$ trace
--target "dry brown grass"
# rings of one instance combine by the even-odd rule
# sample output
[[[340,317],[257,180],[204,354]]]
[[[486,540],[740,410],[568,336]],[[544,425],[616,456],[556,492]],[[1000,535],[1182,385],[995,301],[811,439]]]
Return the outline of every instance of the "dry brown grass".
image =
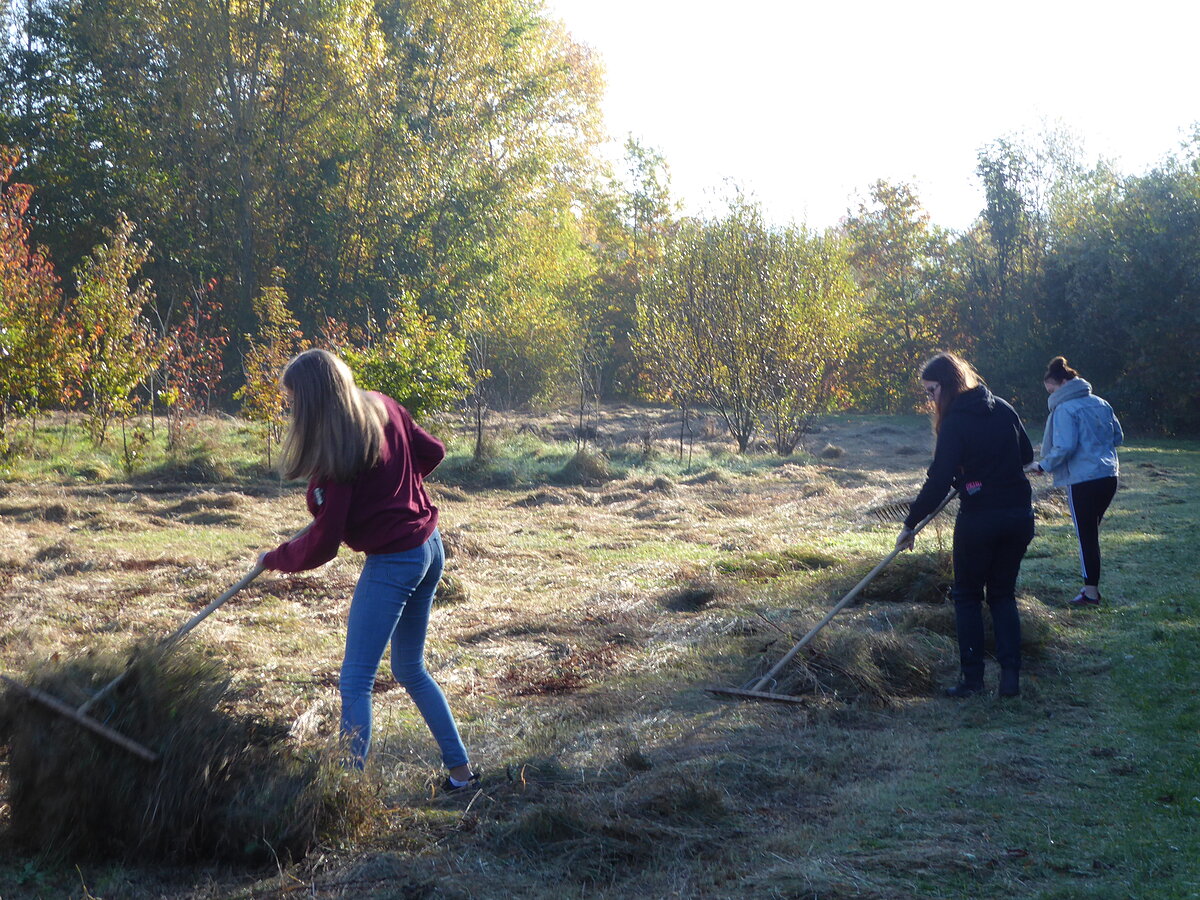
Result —
[[[795,850],[762,843],[764,834],[820,841],[822,832],[854,834],[854,819],[831,821],[835,809],[881,808],[854,785],[890,786],[891,773],[874,763],[916,736],[880,717],[901,714],[926,725],[938,719],[935,681],[953,672],[953,644],[926,614],[940,609],[939,541],[932,534],[862,601],[833,623],[782,686],[805,698],[809,706],[778,708],[717,700],[702,687],[739,684],[771,664],[886,550],[891,538],[864,517],[871,505],[915,493],[920,465],[899,450],[929,444],[926,425],[897,434],[829,426],[811,444],[841,447],[838,458],[667,475],[647,471],[616,479],[583,472],[549,485],[517,489],[434,484],[451,575],[432,614],[426,663],[450,699],[465,739],[488,781],[478,797],[443,797],[434,790],[442,775],[432,740],[405,693],[380,670],[374,768],[387,809],[352,846],[329,844],[261,889],[323,897],[452,896],[743,896],[752,869],[764,890],[785,896],[801,876],[826,887],[842,883],[834,866],[793,871],[770,854]],[[257,553],[298,528],[306,518],[299,492],[111,488],[102,494],[9,486],[0,531],[0,652],[7,671],[24,671],[53,654],[72,659],[90,651],[123,653],[134,639],[164,635],[249,568]],[[233,678],[222,708],[230,715],[293,721],[296,735],[326,735],[337,728],[336,668],[359,560],[344,550],[339,560],[308,576],[265,576],[201,626],[190,641],[229,666]],[[648,413],[628,409],[597,440],[605,453],[639,441]],[[206,893],[193,885],[176,895],[224,896],[247,877],[236,872]],[[563,416],[536,423],[545,434],[572,426]],[[663,427],[654,453],[670,456],[672,428]],[[66,507],[54,522],[38,512],[50,500]],[[137,896],[171,895],[153,883]],[[942,836],[938,822],[923,827],[923,837]]]

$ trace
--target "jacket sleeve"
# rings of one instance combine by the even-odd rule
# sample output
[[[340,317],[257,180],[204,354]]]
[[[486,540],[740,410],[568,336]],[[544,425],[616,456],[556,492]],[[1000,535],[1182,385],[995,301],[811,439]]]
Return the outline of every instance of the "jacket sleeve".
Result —
[[[1123,442],[1123,430],[1117,417],[1112,413],[1113,437],[1113,447],[1121,446]]]
[[[436,469],[445,456],[445,448],[442,442],[428,433],[415,423],[409,414],[405,411],[406,420],[409,426],[410,446],[413,460],[417,469],[423,477],[427,476]]]
[[[951,420],[946,420],[936,442],[934,458],[928,470],[925,482],[918,496],[911,505],[909,513],[904,522],[905,527],[912,529],[934,510],[950,490],[956,473],[962,461],[964,451],[962,434]]]
[[[1052,435],[1052,445],[1048,448],[1043,446],[1039,465],[1044,471],[1051,472],[1063,465],[1067,459],[1071,457],[1077,449],[1079,437],[1077,424],[1074,417],[1065,404],[1054,412]]]
[[[324,482],[309,490],[309,509],[315,509],[313,523],[309,530],[300,537],[282,544],[264,556],[263,562],[264,568],[286,572],[296,572],[316,568],[335,557],[342,541],[353,488],[351,484]]]
[[[1019,434],[1019,444],[1020,458],[1022,466],[1027,465],[1033,461],[1034,455],[1032,444],[1025,428],[1019,416],[1016,416],[1016,422]]]

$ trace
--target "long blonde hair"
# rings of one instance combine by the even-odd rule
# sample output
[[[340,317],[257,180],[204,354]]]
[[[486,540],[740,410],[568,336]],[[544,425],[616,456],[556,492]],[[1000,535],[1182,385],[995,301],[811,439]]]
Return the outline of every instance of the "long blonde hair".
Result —
[[[982,379],[968,361],[951,352],[940,352],[928,360],[922,368],[920,378],[924,381],[937,382],[940,386],[933,413],[933,431],[938,434],[942,422],[951,405],[960,394],[973,389],[984,383]]]
[[[343,360],[326,350],[310,349],[294,357],[284,368],[280,382],[291,394],[291,417],[281,454],[281,467],[285,477],[348,482],[377,463],[381,456],[387,414],[381,400],[356,387],[353,374]]]

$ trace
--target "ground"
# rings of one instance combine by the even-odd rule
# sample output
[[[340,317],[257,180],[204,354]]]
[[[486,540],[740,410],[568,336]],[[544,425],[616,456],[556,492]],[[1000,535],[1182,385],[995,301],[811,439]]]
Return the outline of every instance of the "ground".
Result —
[[[587,453],[574,459],[578,421],[569,413],[511,417],[493,424],[498,457],[486,467],[471,465],[469,435],[453,421],[438,424],[453,453],[432,485],[450,555],[447,585],[432,617],[427,664],[449,697],[485,786],[473,797],[442,797],[436,748],[405,696],[382,667],[376,695],[375,779],[383,802],[365,834],[326,842],[303,859],[265,871],[216,866],[167,869],[91,860],[75,869],[30,853],[9,833],[0,896],[105,897],[503,897],[723,897],[1200,896],[1195,859],[1196,769],[1176,762],[1190,747],[1177,726],[1195,722],[1195,691],[1179,679],[1200,603],[1187,564],[1200,465],[1192,446],[1134,443],[1107,531],[1106,608],[1068,610],[1078,579],[1069,519],[1057,494],[1038,482],[1039,533],[1026,560],[1020,590],[1028,653],[1021,699],[950,701],[939,695],[956,673],[945,587],[951,515],[938,520],[772,686],[802,703],[741,702],[706,690],[751,683],[890,549],[898,524],[878,522],[871,510],[915,495],[932,445],[927,422],[915,417],[831,417],[820,422],[794,457],[735,456],[712,417],[699,418],[679,457],[678,419],[665,410],[628,406],[594,411],[585,425]],[[98,484],[15,480],[0,484],[0,658],[6,672],[21,674],[48,657],[125,647],[134,638],[167,634],[306,521],[300,487],[264,477],[199,485],[156,479]],[[361,559],[344,549],[337,560],[312,574],[262,576],[190,637],[226,660],[234,678],[231,706],[286,721],[297,735],[333,727],[344,617]],[[1129,687],[1147,676],[1168,686],[1159,697]],[[1146,640],[1125,647],[1120,631]]]

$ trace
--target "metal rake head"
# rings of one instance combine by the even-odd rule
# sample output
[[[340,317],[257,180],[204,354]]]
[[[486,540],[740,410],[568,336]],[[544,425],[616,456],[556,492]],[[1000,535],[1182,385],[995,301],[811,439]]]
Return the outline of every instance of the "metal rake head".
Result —
[[[907,499],[899,501],[892,501],[872,508],[866,511],[880,522],[885,524],[903,521],[909,514],[913,499]]]

